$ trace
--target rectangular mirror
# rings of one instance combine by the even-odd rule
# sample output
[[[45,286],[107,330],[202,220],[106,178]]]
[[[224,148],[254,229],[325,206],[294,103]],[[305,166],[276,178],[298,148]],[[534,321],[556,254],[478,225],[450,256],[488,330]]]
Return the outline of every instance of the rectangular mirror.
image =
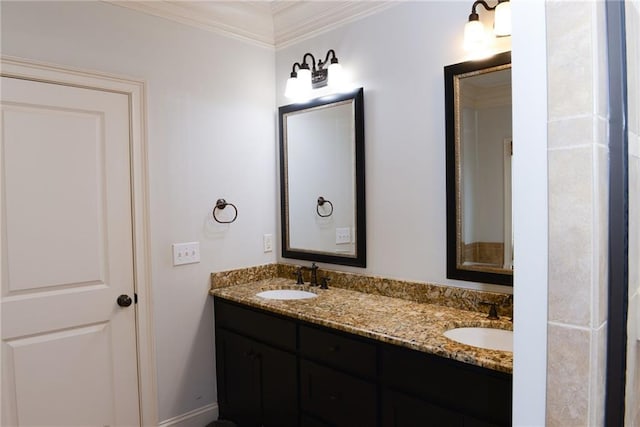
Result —
[[[281,208],[282,240],[282,257],[362,267],[366,267],[366,248],[364,182],[364,131],[363,88],[351,92],[320,98],[307,103],[287,105],[279,108]]]
[[[512,118],[511,67],[511,53],[506,52],[484,60],[470,61],[445,67],[447,206],[447,278],[507,285],[513,285],[513,246],[511,196]]]

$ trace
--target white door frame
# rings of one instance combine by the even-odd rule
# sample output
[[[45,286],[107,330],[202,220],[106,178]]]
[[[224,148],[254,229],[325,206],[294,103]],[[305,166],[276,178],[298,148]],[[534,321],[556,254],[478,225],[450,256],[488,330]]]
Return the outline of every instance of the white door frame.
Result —
[[[155,353],[152,312],[150,268],[148,181],[146,132],[146,91],[144,82],[98,72],[81,70],[14,57],[2,56],[0,60],[0,74],[4,76],[99,90],[120,93],[128,96],[130,108],[130,141],[134,272],[135,291],[138,297],[136,309],[137,358],[140,414],[140,426],[154,426],[158,423]]]

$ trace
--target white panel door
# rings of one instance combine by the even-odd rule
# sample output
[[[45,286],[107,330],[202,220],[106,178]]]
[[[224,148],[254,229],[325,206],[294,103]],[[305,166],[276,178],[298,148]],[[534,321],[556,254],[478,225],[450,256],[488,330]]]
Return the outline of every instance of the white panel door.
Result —
[[[61,426],[126,426],[139,424],[139,406],[134,303],[125,308],[116,302],[120,295],[134,296],[130,158],[129,98],[125,94],[2,77],[2,110],[0,136],[0,166],[2,234],[1,258],[2,266],[1,310],[2,346],[2,425]]]

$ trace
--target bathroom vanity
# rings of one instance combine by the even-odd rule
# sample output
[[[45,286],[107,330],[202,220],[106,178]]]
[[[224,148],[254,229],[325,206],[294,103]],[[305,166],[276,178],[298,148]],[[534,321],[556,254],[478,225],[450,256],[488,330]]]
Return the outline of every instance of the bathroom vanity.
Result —
[[[467,346],[444,338],[443,332],[456,326],[479,325],[508,329],[511,325],[508,319],[493,321],[486,319],[486,314],[336,288],[325,290],[304,287],[318,298],[288,301],[265,299],[255,295],[266,289],[296,288],[290,279],[273,278],[213,290],[216,328],[216,356],[220,418],[233,420],[240,426],[504,426],[511,425],[512,353]]]

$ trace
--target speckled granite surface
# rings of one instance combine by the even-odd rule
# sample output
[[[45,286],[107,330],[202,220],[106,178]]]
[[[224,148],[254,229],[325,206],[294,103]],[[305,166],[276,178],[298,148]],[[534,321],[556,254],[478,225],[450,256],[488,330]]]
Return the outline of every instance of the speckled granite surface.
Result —
[[[399,298],[421,303],[435,304],[465,310],[487,312],[487,307],[482,306],[482,302],[496,303],[499,316],[513,317],[512,295],[452,287],[421,282],[413,282],[337,271],[321,268],[318,273],[318,277],[330,277],[330,287],[335,287],[377,295]],[[214,289],[276,277],[289,278],[295,278],[296,265],[284,264],[270,264],[216,273],[211,274],[211,288]],[[305,283],[309,283],[309,272],[305,271],[304,275]]]
[[[451,328],[469,326],[488,326],[504,329],[512,329],[512,323],[506,318],[496,321],[486,320],[486,314],[433,304],[423,303],[403,299],[333,287],[327,290],[303,287],[319,295],[314,299],[288,301],[268,300],[254,295],[262,290],[277,289],[300,289],[291,279],[275,277],[227,287],[218,287],[210,291],[212,295],[302,320],[385,342],[508,373],[512,373],[513,354],[509,352],[487,350],[457,343],[443,336],[443,332]]]

